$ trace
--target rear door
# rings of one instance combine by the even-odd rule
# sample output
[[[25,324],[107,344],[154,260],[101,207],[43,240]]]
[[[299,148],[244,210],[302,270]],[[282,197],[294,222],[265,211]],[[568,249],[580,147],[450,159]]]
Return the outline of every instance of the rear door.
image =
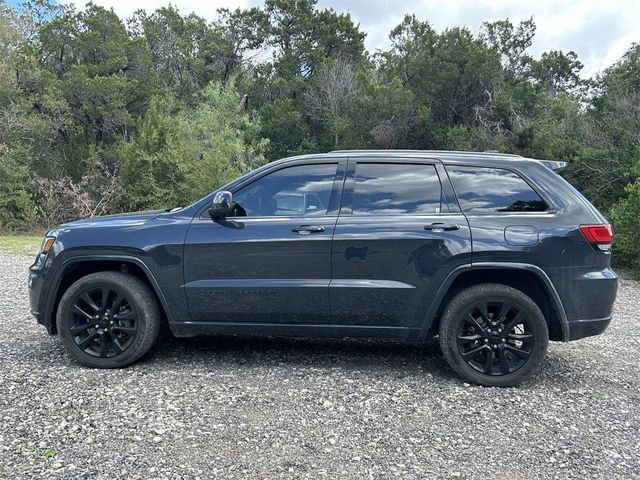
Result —
[[[469,226],[466,219],[459,209],[446,173],[438,160],[359,158],[349,160],[341,210],[335,229],[332,257],[333,274],[330,289],[331,307],[335,323],[373,327],[419,327],[437,290],[449,272],[456,267],[471,262],[471,242]]]

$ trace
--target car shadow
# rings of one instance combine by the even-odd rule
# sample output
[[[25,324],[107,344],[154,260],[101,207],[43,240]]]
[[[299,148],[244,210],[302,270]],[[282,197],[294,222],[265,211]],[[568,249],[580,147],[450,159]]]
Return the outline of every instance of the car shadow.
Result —
[[[208,335],[186,338],[175,337],[167,330],[163,330],[151,352],[141,360],[139,364],[162,363],[169,360],[174,367],[183,363],[193,366],[207,367],[213,364],[227,366],[267,366],[271,365],[295,367],[336,368],[347,370],[374,371],[391,371],[396,370],[398,375],[404,375],[408,372],[418,370],[443,378],[456,377],[448,367],[436,342],[432,342],[422,345],[409,344],[386,339],[372,339],[300,337],[276,337],[252,335]]]
[[[149,353],[129,368],[146,370],[180,372],[207,371],[222,370],[226,372],[255,374],[256,369],[279,368],[326,370],[340,369],[345,372],[360,372],[374,376],[389,375],[395,378],[402,378],[426,375],[439,383],[464,382],[448,366],[436,341],[421,345],[409,344],[387,339],[328,338],[316,337],[276,337],[252,335],[205,335],[187,338],[174,337],[166,327]],[[560,350],[554,348],[548,354],[539,371],[523,383],[520,387],[537,389],[549,384],[559,385],[565,389],[588,384],[593,373],[581,368]],[[46,336],[41,347],[23,352],[31,361],[35,360],[48,367],[67,362],[77,368],[83,368],[68,356],[58,338]]]

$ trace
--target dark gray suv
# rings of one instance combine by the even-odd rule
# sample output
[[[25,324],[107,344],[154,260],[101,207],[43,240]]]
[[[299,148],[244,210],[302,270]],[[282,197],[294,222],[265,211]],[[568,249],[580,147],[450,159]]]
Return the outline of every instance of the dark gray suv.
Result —
[[[133,363],[151,348],[163,321],[177,337],[216,333],[353,337],[385,337],[419,343],[437,336],[447,361],[460,376],[481,385],[512,386],[532,374],[544,359],[548,341],[569,341],[603,332],[609,324],[618,282],[610,266],[613,232],[603,215],[556,172],[566,164],[499,154],[431,151],[343,151],[290,158],[270,163],[234,181],[188,207],[74,221],[49,230],[30,273],[29,286],[32,312],[51,334],[58,333],[70,354],[85,365],[101,368],[121,367]]]

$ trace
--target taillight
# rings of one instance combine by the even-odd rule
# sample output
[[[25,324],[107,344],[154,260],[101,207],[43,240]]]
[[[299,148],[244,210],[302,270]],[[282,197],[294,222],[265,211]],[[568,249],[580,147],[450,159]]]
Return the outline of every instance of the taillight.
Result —
[[[594,247],[604,251],[610,250],[614,236],[612,226],[608,224],[598,224],[596,225],[583,225],[579,226],[579,229],[587,241]]]

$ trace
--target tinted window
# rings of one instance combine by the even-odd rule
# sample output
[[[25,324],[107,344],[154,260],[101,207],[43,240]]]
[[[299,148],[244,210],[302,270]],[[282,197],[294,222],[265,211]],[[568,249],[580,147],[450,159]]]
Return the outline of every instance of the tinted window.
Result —
[[[502,169],[474,167],[454,167],[448,166],[447,170],[457,194],[463,212],[472,214],[483,213],[510,212],[538,212],[545,211],[549,208],[539,195],[519,176],[509,171]]]
[[[389,215],[412,214],[418,215],[425,214],[439,213],[441,208],[441,185],[435,167],[431,165],[405,164],[368,164],[358,163],[356,170],[353,203],[353,214]]]
[[[243,188],[234,194],[234,201],[245,210],[247,216],[311,216],[323,215],[327,213],[337,167],[337,163],[296,166],[282,169],[265,176]]]

